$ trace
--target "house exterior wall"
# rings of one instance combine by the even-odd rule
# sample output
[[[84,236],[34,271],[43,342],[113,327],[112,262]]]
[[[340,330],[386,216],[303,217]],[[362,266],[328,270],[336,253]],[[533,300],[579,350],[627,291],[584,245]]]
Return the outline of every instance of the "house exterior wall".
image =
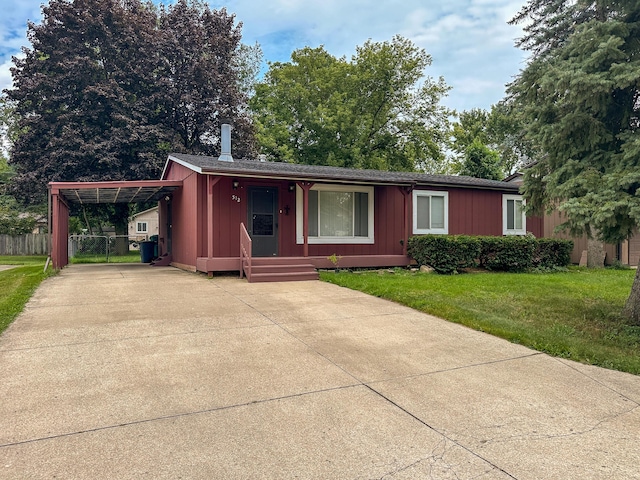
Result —
[[[574,237],[564,232],[555,233],[555,228],[565,221],[559,211],[555,210],[550,214],[545,215],[543,220],[544,236],[550,238],[559,238],[573,240],[574,246],[571,256],[571,263],[578,264],[582,256],[582,252],[587,250],[587,236]],[[613,244],[605,244],[605,252],[606,254],[605,263],[610,264],[617,259],[617,245]],[[624,258],[619,259],[625,264],[629,261]],[[638,245],[640,248],[640,241]],[[637,253],[640,255],[640,251]]]
[[[303,245],[296,242],[296,191],[289,191],[289,186],[292,182],[287,181],[248,179],[236,179],[240,186],[234,190],[232,185],[234,178],[221,177],[213,189],[213,210],[214,232],[213,247],[214,257],[239,257],[240,232],[239,227],[241,222],[248,225],[248,188],[253,187],[270,187],[278,189],[278,220],[279,256],[294,257],[303,255]],[[403,194],[397,187],[376,187],[374,193],[374,210],[375,244],[309,244],[309,256],[350,255],[402,255],[403,247],[402,242],[404,229],[403,212]],[[205,188],[199,201],[200,207],[200,224],[205,226],[200,241],[199,256],[207,256],[207,201]]]
[[[128,235],[133,237],[137,236],[146,235],[148,237],[159,234],[159,228],[158,209],[156,208],[145,211],[133,216],[128,225]],[[139,222],[147,222],[147,231],[143,233],[139,233],[136,227]]]
[[[429,188],[429,190],[449,192],[449,224],[448,233],[452,235],[475,235],[502,236],[503,232],[502,223],[503,216],[502,211],[502,202],[503,192],[498,191],[462,188]],[[543,236],[543,226],[541,217],[527,217],[526,230],[537,237]]]
[[[640,233],[636,230],[634,235],[628,242],[628,264],[631,266],[637,266],[640,262]]]
[[[216,257],[216,265],[237,269],[240,245],[240,223],[248,224],[248,194],[251,187],[270,187],[278,190],[277,213],[278,257],[304,257],[304,246],[296,239],[296,193],[295,182],[288,180],[230,177],[200,174],[177,163],[170,163],[163,177],[168,180],[183,180],[183,188],[174,191],[170,202],[160,201],[160,250],[163,254],[168,246],[167,217],[170,209],[172,218],[171,251],[173,263],[182,267],[202,270],[203,259]],[[374,243],[308,243],[308,257],[325,258],[334,254],[344,257],[392,256],[405,258],[405,239],[412,233],[412,194],[401,186],[373,186],[374,198]],[[449,234],[486,235],[502,236],[503,191],[448,187],[428,189],[449,192]],[[527,219],[527,230],[539,237],[543,232],[542,219],[531,217]]]
[[[168,246],[168,238],[169,234],[167,224],[168,209],[171,208],[171,249],[172,261],[182,267],[194,269],[199,251],[202,226],[199,221],[202,210],[201,200],[204,196],[201,188],[203,181],[201,175],[197,175],[191,170],[179,164],[171,163],[164,179],[171,180],[183,180],[183,187],[174,191],[169,202],[161,201],[161,219],[160,238],[163,245],[161,252],[166,253]]]

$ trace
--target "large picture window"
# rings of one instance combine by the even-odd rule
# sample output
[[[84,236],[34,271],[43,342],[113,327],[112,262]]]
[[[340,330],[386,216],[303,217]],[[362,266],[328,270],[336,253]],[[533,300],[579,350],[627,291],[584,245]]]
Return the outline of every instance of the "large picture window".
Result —
[[[414,190],[413,195],[413,234],[448,234],[448,192],[438,191]]]
[[[309,243],[374,243],[374,224],[373,207],[374,191],[373,187],[325,185],[316,185],[309,190],[309,214],[308,219],[309,233]],[[297,186],[296,211],[297,237],[297,243],[303,243],[303,190]]]
[[[526,217],[524,209],[524,201],[522,196],[518,195],[503,195],[503,235],[526,235]]]

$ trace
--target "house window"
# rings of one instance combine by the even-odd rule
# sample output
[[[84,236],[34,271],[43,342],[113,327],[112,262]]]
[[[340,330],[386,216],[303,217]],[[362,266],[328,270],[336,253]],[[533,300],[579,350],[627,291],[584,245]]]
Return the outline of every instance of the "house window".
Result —
[[[413,190],[413,234],[448,234],[448,192],[438,191]]]
[[[525,203],[521,195],[503,195],[503,235],[526,235],[526,218],[524,208]]]
[[[147,222],[136,222],[136,233],[147,233],[148,226]]]
[[[344,243],[365,244],[374,244],[374,187],[323,185],[316,185],[309,190],[308,242],[312,244],[340,244]],[[298,244],[304,243],[303,232],[303,190],[298,186],[296,192],[296,227]]]

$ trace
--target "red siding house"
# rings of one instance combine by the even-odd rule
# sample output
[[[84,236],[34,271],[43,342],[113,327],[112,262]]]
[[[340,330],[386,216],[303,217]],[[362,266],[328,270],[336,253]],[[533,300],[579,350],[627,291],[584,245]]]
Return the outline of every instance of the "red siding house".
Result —
[[[339,257],[339,267],[374,267],[405,266],[411,263],[406,247],[409,236],[419,234],[503,235],[532,233],[538,237],[542,232],[542,219],[525,217],[517,184],[466,177],[349,169],[333,167],[228,159],[172,153],[168,159],[161,179],[167,181],[181,181],[183,186],[160,200],[160,252],[170,254],[172,265],[209,274],[222,271],[239,271],[253,281],[316,277],[315,268],[331,268],[330,256]]]
[[[412,261],[407,255],[407,242],[410,235],[433,234],[502,235],[543,234],[543,219],[525,216],[518,184],[467,177],[352,169],[233,159],[230,153],[229,131],[223,138],[223,154],[219,157],[170,154],[160,180],[125,182],[50,182],[51,256],[55,268],[67,265],[68,208],[70,203],[101,203],[159,201],[159,265],[167,264],[212,275],[216,272],[237,271],[252,281],[291,280],[317,278],[316,268],[331,268],[337,258],[339,267],[377,267],[408,266]]]

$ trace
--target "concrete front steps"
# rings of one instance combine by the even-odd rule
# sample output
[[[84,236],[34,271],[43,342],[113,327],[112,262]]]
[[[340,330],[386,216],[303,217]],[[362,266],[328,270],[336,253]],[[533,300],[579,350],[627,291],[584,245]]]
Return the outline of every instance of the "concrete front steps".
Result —
[[[294,281],[315,280],[319,279],[319,275],[314,265],[301,259],[293,258],[263,257],[253,257],[251,273],[248,276],[250,283],[263,282],[273,282]]]

